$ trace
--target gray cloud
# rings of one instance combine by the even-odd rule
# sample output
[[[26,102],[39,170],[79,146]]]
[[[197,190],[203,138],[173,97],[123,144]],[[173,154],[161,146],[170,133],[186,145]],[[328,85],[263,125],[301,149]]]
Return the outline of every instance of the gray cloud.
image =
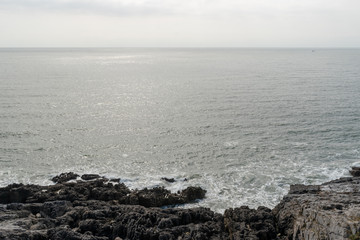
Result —
[[[142,3],[134,1],[133,2],[127,1],[113,1],[105,0],[101,1],[95,0],[90,1],[80,0],[74,0],[70,1],[62,0],[0,0],[0,9],[24,10],[49,11],[61,12],[76,13],[89,13],[107,15],[107,14],[116,15],[144,15],[163,14],[172,10],[168,8],[164,8],[159,5],[155,4],[151,4],[146,2]]]
[[[211,15],[244,14],[255,14],[259,15],[263,14],[267,15],[272,14],[304,12],[321,12],[344,11],[350,11],[357,7],[360,7],[360,1],[352,0],[337,0],[331,1],[319,0],[315,1],[307,0],[297,1],[299,0],[275,0],[271,1],[265,0],[254,0],[252,1],[242,0],[147,0],[0,0],[0,8],[6,9],[10,8],[25,9],[32,9],[50,11],[54,11],[81,12],[99,14],[132,15],[174,15],[178,14],[183,15]]]
[[[271,0],[141,0],[0,0],[0,27],[2,35],[0,39],[0,46],[82,46],[86,44],[90,46],[241,46],[260,47],[273,46],[277,47],[308,46],[359,46],[360,40],[360,16],[357,11],[360,7],[360,1],[356,0]]]

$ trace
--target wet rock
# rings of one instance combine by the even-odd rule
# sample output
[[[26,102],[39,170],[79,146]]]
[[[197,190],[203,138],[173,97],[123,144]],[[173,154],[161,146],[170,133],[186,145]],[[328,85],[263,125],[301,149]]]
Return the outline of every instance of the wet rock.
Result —
[[[208,209],[196,209],[192,210],[178,209],[172,209],[146,208],[138,205],[149,207],[158,207],[188,203],[204,197],[206,191],[198,187],[190,187],[178,193],[173,193],[163,188],[146,189],[130,191],[123,183],[116,184],[108,183],[101,179],[86,176],[86,181],[66,182],[74,174],[64,174],[56,181],[64,182],[49,186],[14,184],[0,189],[0,201],[4,206],[0,212],[0,239],[113,239],[117,238],[128,239],[176,239],[180,237],[184,239],[207,239],[211,236],[223,234],[222,229],[222,216],[214,213]],[[136,203],[138,206],[129,206]]]
[[[100,175],[96,174],[85,174],[81,176],[81,179],[86,180],[92,180],[100,178],[102,178]]]
[[[69,182],[48,186],[27,185],[17,184],[10,185],[4,188],[0,188],[0,203],[4,204],[17,202],[20,203],[41,203],[53,201],[67,201],[69,202],[95,200],[110,201],[115,201],[120,204],[142,205],[148,207],[161,207],[167,205],[175,205],[189,203],[205,197],[205,191],[199,187],[190,187],[179,193],[172,193],[168,190],[161,188],[147,189],[131,191],[122,183],[117,184],[107,183],[101,179],[97,179],[92,181]]]
[[[182,191],[178,194],[172,193],[168,190],[162,187],[158,187],[151,189],[146,189],[135,191],[128,196],[129,200],[129,203],[133,201],[137,202],[136,204],[147,207],[171,206],[193,202],[198,199],[203,199],[205,196],[206,190],[199,187],[189,187]]]
[[[109,182],[112,182],[119,183],[121,179],[119,178],[113,178],[109,180],[111,181]]]
[[[355,177],[360,177],[360,167],[351,167],[353,168],[349,171],[352,176]]]
[[[175,182],[175,179],[173,178],[168,178],[164,177],[160,179],[163,180],[167,182],[171,183]]]
[[[62,173],[59,175],[52,178],[51,180],[56,183],[62,183],[67,182],[71,180],[78,179],[76,178],[80,176],[79,175],[72,172],[67,172],[69,173]]]
[[[188,202],[192,202],[198,199],[203,199],[205,196],[206,192],[207,191],[199,187],[188,187],[179,194],[183,197],[184,197],[185,200],[183,201]]]

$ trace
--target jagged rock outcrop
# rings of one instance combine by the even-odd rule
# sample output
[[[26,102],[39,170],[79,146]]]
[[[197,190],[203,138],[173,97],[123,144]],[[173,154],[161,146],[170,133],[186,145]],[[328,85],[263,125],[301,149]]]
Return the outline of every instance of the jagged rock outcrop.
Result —
[[[56,201],[52,202],[23,204],[23,203],[10,204],[0,210],[0,215],[3,223],[0,226],[0,239],[23,239],[26,235],[26,239],[52,239],[56,240],[69,239],[92,239],[97,240],[121,238],[128,239],[223,239],[224,235],[222,220],[222,216],[204,208],[186,209],[174,209],[146,208],[141,206],[119,205],[96,200],[71,203],[67,201]]]
[[[119,204],[139,205],[147,207],[159,207],[169,205],[173,205],[189,203],[205,197],[206,191],[198,187],[190,187],[178,193],[171,193],[170,191],[160,187],[155,188],[130,191],[123,183],[114,183],[105,178],[100,178],[94,175],[87,174],[83,179],[88,179],[93,181],[62,182],[54,185],[47,186],[12,184],[4,188],[0,188],[0,204],[15,203],[42,203],[46,201],[52,201],[63,200],[72,202],[77,201],[99,200],[104,201],[115,201]]]
[[[302,185],[295,185],[291,186],[290,191],[276,207],[273,211],[276,221],[279,233],[286,239],[303,239],[307,240],[324,239],[360,239],[360,177],[349,177],[343,178],[319,185],[308,186]],[[357,171],[354,168],[352,172]]]
[[[259,207],[257,210],[248,208],[247,206],[241,206],[243,207],[232,209],[227,209],[224,214],[224,223],[226,232],[229,234],[229,239],[235,240],[248,239],[257,239],[261,240],[272,239],[276,239],[276,231],[274,217],[271,212],[271,209],[264,207]]]
[[[163,188],[136,190],[132,191],[118,181],[113,182],[98,175],[86,175],[76,182],[80,176],[70,173],[60,175],[56,180],[57,184],[50,186],[45,186],[14,184],[0,189],[0,235],[0,239],[28,239],[32,240],[53,239],[91,240],[152,239],[190,239],[205,240],[228,239],[232,240],[249,239],[258,240],[276,239],[280,240],[291,239],[306,239],[310,240],[321,239],[360,239],[360,177],[343,178],[320,185],[307,186],[303,185],[293,185],[289,192],[273,210],[263,207],[256,209],[251,209],[245,206],[228,210],[222,215],[205,208],[182,209],[170,207],[178,204],[182,204],[194,201],[205,197],[205,190],[197,187],[190,187],[178,193],[171,193]],[[351,173],[356,177],[360,169],[353,168]]]
[[[51,179],[51,180],[56,183],[60,183],[69,182],[67,181],[78,179],[76,178],[80,176],[79,175],[72,172],[67,172],[69,173],[61,173],[61,174],[56,176]]]

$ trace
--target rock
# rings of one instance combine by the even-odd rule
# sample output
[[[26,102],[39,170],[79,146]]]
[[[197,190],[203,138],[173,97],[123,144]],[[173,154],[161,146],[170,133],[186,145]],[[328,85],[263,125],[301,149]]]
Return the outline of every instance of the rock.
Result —
[[[101,178],[91,179],[91,181],[65,182],[49,186],[14,184],[0,189],[0,235],[0,239],[45,239],[103,240],[108,239],[191,239],[205,240],[228,239],[234,240],[241,239],[265,240],[270,239],[284,240],[289,239],[304,239],[308,240],[325,239],[360,239],[360,177],[348,177],[339,179],[320,185],[294,185],[290,187],[290,191],[273,210],[263,207],[256,209],[251,209],[245,206],[226,210],[223,215],[216,213],[206,208],[194,208],[190,209],[172,208],[172,206],[192,202],[205,197],[206,191],[198,187],[190,187],[178,193],[173,193],[163,188],[146,189],[130,191],[123,183],[116,184],[108,183]],[[163,206],[167,208],[157,208]]]
[[[185,203],[188,202],[192,202],[198,199],[203,199],[205,196],[206,192],[207,191],[199,187],[188,187],[179,194],[185,198]]]
[[[360,232],[360,178],[343,178],[334,181],[314,186],[292,186],[290,192],[284,198],[275,208],[273,212],[279,233],[287,239],[348,239]]]
[[[168,178],[164,177],[160,179],[163,180],[167,182],[171,183],[175,182],[175,179],[173,178]]]
[[[159,239],[163,238],[172,239],[222,239],[226,237],[228,233],[223,232],[223,219],[221,215],[213,212],[209,209],[202,208],[186,209],[171,209],[147,208],[140,206],[121,205],[95,200],[82,202],[83,204],[75,206],[69,203],[59,201],[49,205],[49,201],[39,205],[40,209],[52,209],[61,208],[61,213],[55,214],[45,214],[44,218],[23,218],[31,215],[30,211],[25,209],[31,209],[35,203],[26,203],[13,210],[5,210],[0,211],[0,239],[91,239],[98,240],[119,238],[124,239]],[[33,238],[33,236],[41,236],[41,238]]]
[[[260,207],[256,210],[250,209],[246,206],[241,207],[233,209],[227,209],[224,214],[224,220],[225,228],[229,233],[231,239],[258,239],[262,240],[271,239],[275,239],[277,234],[275,225],[274,217],[271,212],[271,209],[264,207]]]
[[[146,189],[135,191],[128,197],[133,199],[128,201],[129,202],[136,200],[136,204],[149,207],[172,206],[182,204],[194,202],[195,200],[204,198],[207,191],[199,187],[189,187],[182,191],[178,194],[172,193],[164,188],[160,187],[150,189]]]
[[[56,183],[62,183],[67,182],[71,180],[78,179],[76,178],[80,176],[72,172],[67,172],[69,173],[62,173],[59,175],[52,178],[51,180]]]
[[[108,240],[108,238],[106,237],[89,235],[85,234],[81,234],[77,232],[70,229],[59,228],[55,228],[48,232],[49,239],[56,240],[62,240],[66,239],[77,240]]]
[[[102,178],[100,175],[96,174],[85,174],[81,176],[81,179],[86,180],[92,180],[100,178]]]
[[[50,202],[45,202],[43,205],[42,204],[40,218],[42,215],[52,218],[56,218],[61,216],[65,214],[72,206],[72,205],[70,202],[66,201],[52,201]]]
[[[360,177],[360,167],[351,167],[353,168],[349,171],[352,176],[355,177]]]
[[[201,208],[189,209],[162,209],[138,207],[134,206],[127,209],[123,209],[116,219],[116,223],[114,227],[114,233],[118,236],[124,239],[223,239],[222,236],[227,236],[227,234],[222,231],[223,228],[222,215],[213,213],[210,209]],[[183,216],[189,216],[192,221],[183,221]],[[201,234],[203,237],[199,237]]]
[[[295,184],[297,185],[292,185],[291,184],[290,189],[288,194],[315,194],[319,193],[320,189],[320,186],[309,185]]]
[[[148,207],[160,207],[170,205],[175,205],[189,203],[205,197],[205,193],[206,191],[198,187],[190,187],[179,193],[172,193],[168,190],[161,188],[147,189],[130,191],[123,183],[115,184],[105,182],[101,179],[95,179],[97,180],[82,182],[69,182],[48,186],[27,185],[17,184],[10,185],[4,188],[0,188],[0,203],[3,204],[18,202],[19,203],[41,203],[53,201],[67,201],[69,202],[95,200],[108,201],[117,201],[117,203],[123,204],[140,205]]]
[[[113,178],[109,180],[111,181],[109,182],[114,182],[119,183],[121,179],[119,178]]]

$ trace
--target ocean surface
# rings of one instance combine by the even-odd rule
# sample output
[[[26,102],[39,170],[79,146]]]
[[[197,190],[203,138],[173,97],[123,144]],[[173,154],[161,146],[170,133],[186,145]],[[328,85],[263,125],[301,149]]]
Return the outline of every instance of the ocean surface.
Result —
[[[241,49],[118,49],[0,49],[0,187],[16,182],[42,184],[51,184],[50,178],[62,172],[96,173],[109,177],[118,177],[130,188],[164,186],[173,192],[191,185],[200,186],[207,190],[207,198],[190,206],[205,206],[221,213],[226,208],[246,205],[255,208],[261,205],[273,208],[287,192],[290,184],[318,184],[335,178],[347,176],[350,166],[360,164],[360,49]],[[176,183],[166,183],[161,177],[176,178]]]

